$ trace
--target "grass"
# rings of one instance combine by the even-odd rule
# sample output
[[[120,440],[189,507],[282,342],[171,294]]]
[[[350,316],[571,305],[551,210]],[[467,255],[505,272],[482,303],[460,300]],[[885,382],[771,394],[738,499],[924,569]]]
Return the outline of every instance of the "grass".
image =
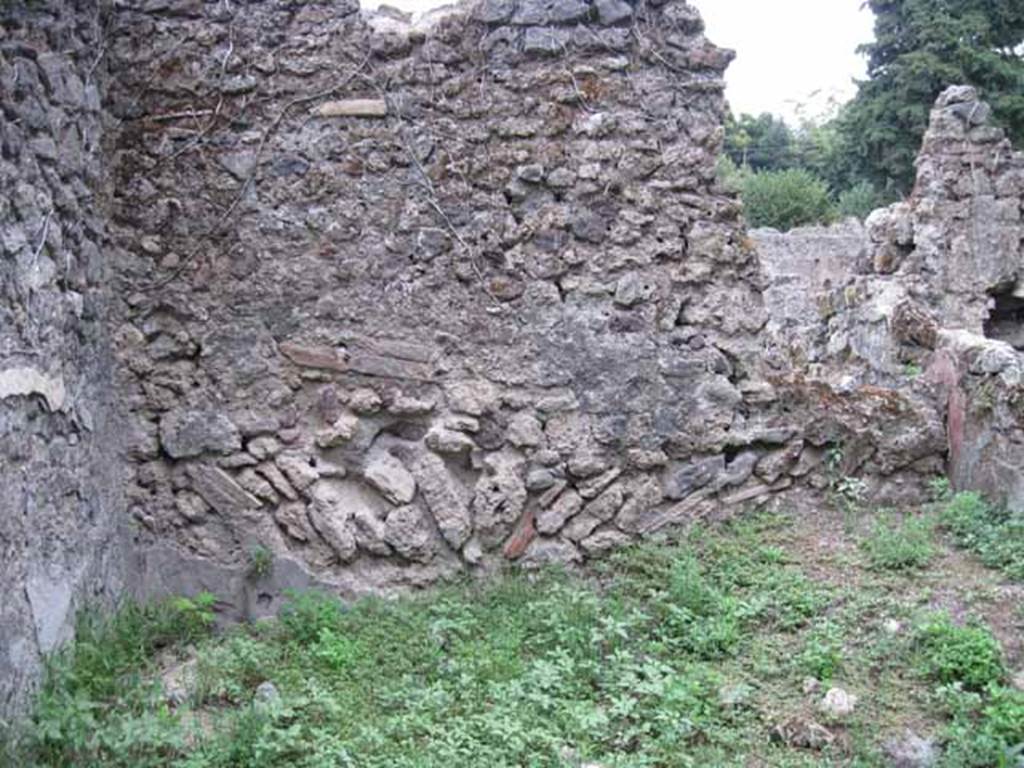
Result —
[[[908,727],[937,741],[945,768],[1020,765],[1014,749],[1024,741],[1024,695],[1007,684],[1014,668],[996,630],[1001,611],[996,573],[982,568],[951,574],[945,561],[954,556],[927,517],[834,519],[762,513],[694,533],[676,544],[651,544],[616,553],[584,575],[511,573],[484,584],[469,581],[401,600],[366,599],[346,609],[328,595],[296,593],[277,622],[248,625],[214,637],[210,596],[126,609],[109,622],[86,620],[75,644],[54,660],[29,728],[3,753],[17,766],[237,768],[272,766],[399,768],[549,767],[680,768],[687,766],[883,766],[882,743]],[[194,672],[187,702],[172,707],[160,686],[160,674],[185,662]],[[860,698],[852,716],[830,721],[817,708],[828,687],[839,686]],[[955,525],[979,527],[948,498],[938,516],[955,541],[965,541]],[[280,696],[255,696],[256,689],[269,680]]]

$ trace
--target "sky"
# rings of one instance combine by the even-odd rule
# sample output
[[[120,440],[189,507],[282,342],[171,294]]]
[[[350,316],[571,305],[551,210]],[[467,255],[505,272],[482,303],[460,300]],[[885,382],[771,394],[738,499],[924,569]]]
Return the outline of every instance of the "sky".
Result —
[[[873,39],[873,14],[861,8],[863,0],[690,0],[699,8],[706,22],[706,34],[713,43],[737,51],[737,57],[727,72],[727,97],[735,114],[772,112],[795,124],[803,117],[812,118],[826,116],[831,103],[841,103],[855,94],[853,80],[865,77],[865,60],[854,51],[858,45]],[[389,4],[405,11],[420,12],[445,4],[451,0],[385,0]],[[363,0],[363,8],[375,8],[382,0]]]
[[[807,117],[819,116],[827,110],[830,100],[846,101],[856,93],[852,80],[865,77],[865,59],[855,52],[858,45],[873,40],[873,14],[867,9],[861,10],[862,0],[692,0],[705,18],[707,36],[714,44],[736,50],[738,56],[727,72],[727,97],[735,113],[747,112],[755,114],[769,112],[782,115],[789,121],[797,121],[802,113]]]

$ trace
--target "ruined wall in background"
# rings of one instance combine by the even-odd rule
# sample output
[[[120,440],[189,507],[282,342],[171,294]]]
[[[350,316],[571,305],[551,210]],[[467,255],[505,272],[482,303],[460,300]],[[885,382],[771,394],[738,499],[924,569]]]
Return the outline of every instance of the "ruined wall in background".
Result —
[[[119,13],[111,60],[117,85],[110,104],[122,124],[115,174],[125,398],[134,415],[132,511],[152,543],[146,577],[164,585],[199,572],[208,580],[229,578],[210,563],[240,568],[257,545],[347,593],[427,582],[468,567],[486,568],[508,560],[575,562],[626,542],[789,487],[803,448],[792,415],[773,408],[774,387],[760,375],[761,277],[734,198],[716,189],[714,168],[722,137],[723,71],[732,55],[706,42],[698,14],[684,2],[632,6],[619,0],[490,0],[419,29],[383,14],[365,16],[345,4],[148,3]],[[168,577],[181,553],[196,558]]]
[[[39,2],[2,4],[0,11],[0,398],[0,720],[20,708],[41,670],[41,656],[69,637],[76,611],[87,603],[108,604],[123,588],[126,538],[123,528],[122,480],[117,451],[120,430],[113,415],[112,356],[106,332],[110,280],[105,266],[106,226],[98,199],[104,177],[99,147],[103,130],[100,86],[102,38],[97,5],[92,2]]]
[[[764,293],[772,320],[767,331],[772,348],[793,368],[805,367],[838,387],[880,386],[941,415],[945,421],[949,473],[956,487],[977,489],[1017,510],[1024,509],[1024,394],[1020,351],[1024,344],[1024,153],[1014,150],[1001,130],[988,124],[990,110],[970,87],[952,87],[938,98],[917,164],[917,182],[910,199],[873,213],[863,226],[853,221],[831,228],[810,228],[782,234],[771,231],[754,232],[760,258],[772,286]]]

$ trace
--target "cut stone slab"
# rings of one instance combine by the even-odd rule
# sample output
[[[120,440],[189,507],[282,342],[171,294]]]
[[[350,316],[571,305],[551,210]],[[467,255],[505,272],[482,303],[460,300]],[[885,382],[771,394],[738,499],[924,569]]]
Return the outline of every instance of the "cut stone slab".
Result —
[[[385,117],[388,113],[387,101],[380,99],[347,99],[326,102],[318,107],[315,114],[321,117]]]

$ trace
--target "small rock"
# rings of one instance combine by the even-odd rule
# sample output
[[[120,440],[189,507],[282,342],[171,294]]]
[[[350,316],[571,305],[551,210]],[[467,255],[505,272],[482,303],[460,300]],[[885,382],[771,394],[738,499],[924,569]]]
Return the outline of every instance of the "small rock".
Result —
[[[802,690],[805,695],[813,694],[819,691],[821,686],[820,681],[812,677],[808,677],[803,680],[802,686]]]
[[[254,696],[254,701],[260,703],[270,704],[280,702],[280,693],[274,684],[269,681],[264,681],[257,686]]]
[[[510,443],[518,447],[535,447],[541,444],[544,438],[543,428],[539,420],[530,413],[520,413],[510,420],[506,436]]]
[[[741,683],[722,685],[718,690],[718,701],[721,706],[731,708],[739,707],[744,705],[749,701],[752,691],[751,686]]]
[[[381,410],[383,404],[382,399],[378,393],[372,389],[368,388],[360,388],[352,392],[349,397],[348,406],[355,412],[359,414],[371,414],[376,413]]]
[[[281,444],[276,438],[264,435],[251,439],[247,446],[248,453],[259,460],[265,460],[279,453],[281,449]]]
[[[526,487],[529,491],[536,492],[542,491],[552,487],[556,483],[558,478],[552,470],[545,468],[534,468],[529,471],[526,478]]]
[[[819,709],[826,715],[832,718],[838,719],[847,717],[853,713],[857,703],[857,696],[853,695],[838,687],[834,687],[829,689],[819,705]]]
[[[351,440],[356,435],[359,424],[359,418],[354,413],[346,412],[340,416],[328,427],[319,431],[316,436],[316,444],[322,448],[329,448],[336,447]]]
[[[885,633],[891,636],[894,636],[898,634],[902,631],[903,627],[901,623],[895,619],[889,617],[883,624],[883,629]]]
[[[447,454],[458,454],[471,451],[476,447],[472,438],[461,432],[437,426],[430,429],[425,438],[426,445],[436,453]]]
[[[930,768],[936,764],[938,759],[938,752],[932,740],[920,737],[908,728],[902,735],[892,738],[883,745],[883,752],[887,759],[887,767],[892,768]]]

